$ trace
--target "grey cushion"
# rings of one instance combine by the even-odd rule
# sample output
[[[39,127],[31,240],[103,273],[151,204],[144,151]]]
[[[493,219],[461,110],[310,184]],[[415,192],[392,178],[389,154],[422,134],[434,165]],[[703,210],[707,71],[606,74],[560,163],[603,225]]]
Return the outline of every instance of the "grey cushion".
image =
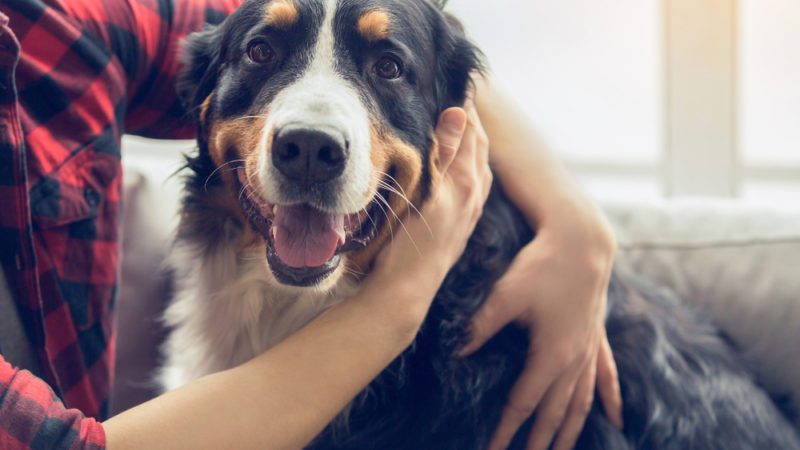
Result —
[[[734,341],[753,364],[759,379],[772,393],[789,395],[796,411],[800,411],[800,211],[733,202],[701,200],[646,204],[613,204],[605,206],[620,241],[620,263],[675,291],[684,299],[709,315]]]

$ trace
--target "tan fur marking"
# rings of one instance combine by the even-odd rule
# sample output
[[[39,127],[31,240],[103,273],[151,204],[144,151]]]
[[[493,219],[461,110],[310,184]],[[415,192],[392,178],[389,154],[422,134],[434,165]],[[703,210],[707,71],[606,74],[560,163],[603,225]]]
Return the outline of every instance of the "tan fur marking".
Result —
[[[421,181],[423,163],[417,150],[394,135],[381,129],[374,123],[371,127],[372,150],[371,155],[374,177],[370,191],[370,199],[379,189],[378,183],[392,167],[395,171],[394,176],[396,183],[391,180],[385,180],[395,189],[405,195],[415,208],[419,208],[421,202],[420,179]],[[391,236],[393,230],[395,234],[402,230],[397,217],[403,219],[413,209],[405,200],[395,193],[390,193],[388,201],[396,216],[387,210],[380,232],[371,242],[368,247],[350,256],[347,261],[349,266],[354,269],[355,273],[368,273],[377,254]]]
[[[299,19],[299,12],[295,4],[290,0],[274,0],[268,4],[266,14],[266,23],[269,25],[279,29],[288,29],[297,23]]]
[[[228,163],[230,159],[241,160],[245,161],[246,174],[250,177],[255,173],[258,156],[259,140],[261,136],[261,131],[265,125],[266,117],[242,118],[218,122],[211,124],[208,140],[209,153],[215,166],[219,168]],[[238,162],[222,168],[216,176],[220,176],[230,188],[231,192],[235,191],[233,179],[236,172],[232,170],[223,170],[229,168],[240,167]],[[238,191],[233,193],[238,196]],[[229,152],[235,153],[231,156]]]
[[[234,179],[238,174],[234,169],[242,166],[241,161],[231,164],[230,159],[244,161],[245,175],[249,183],[253,185],[257,191],[261,191],[256,176],[260,151],[258,149],[262,131],[266,121],[266,116],[254,118],[240,118],[219,122],[212,124],[208,139],[209,145],[209,152],[213,162],[220,169],[218,173],[213,175],[222,177],[228,193],[221,208],[228,209],[243,225],[243,232],[238,242],[241,248],[245,248],[255,245],[264,245],[263,237],[253,229],[240,207],[238,207],[239,202],[237,197],[241,194]],[[271,133],[267,144],[269,149],[272,138]]]
[[[207,120],[207,115],[208,109],[210,105],[212,95],[209,95],[203,102],[201,105],[200,110],[199,119],[200,117],[200,123],[204,125]]]
[[[235,151],[237,159],[247,159],[246,157],[257,150],[261,131],[264,124],[265,119],[261,118],[257,119],[246,119],[240,118],[231,120],[223,121],[212,124],[209,139],[209,151],[213,161],[218,167],[227,161],[229,151]]]
[[[359,33],[370,43],[385,39],[388,37],[390,30],[390,17],[385,11],[379,10],[372,10],[363,14],[359,20],[357,26]]]

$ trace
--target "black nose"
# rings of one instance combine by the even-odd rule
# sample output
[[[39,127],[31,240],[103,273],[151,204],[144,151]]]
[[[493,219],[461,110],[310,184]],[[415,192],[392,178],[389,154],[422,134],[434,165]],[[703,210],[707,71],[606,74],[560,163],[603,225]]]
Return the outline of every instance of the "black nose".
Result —
[[[292,180],[307,184],[328,181],[340,175],[344,170],[348,154],[347,144],[343,139],[322,131],[307,129],[296,129],[276,133],[273,144],[272,153],[272,160],[275,167],[284,175]]]

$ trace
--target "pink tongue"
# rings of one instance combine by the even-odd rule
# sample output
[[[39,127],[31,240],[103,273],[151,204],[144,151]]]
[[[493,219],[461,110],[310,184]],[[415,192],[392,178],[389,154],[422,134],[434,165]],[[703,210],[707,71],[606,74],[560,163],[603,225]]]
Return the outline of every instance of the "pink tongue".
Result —
[[[295,205],[293,206],[277,206],[273,222],[274,230],[274,244],[276,253],[283,263],[292,268],[315,267],[322,266],[332,258],[338,246],[345,242],[344,215],[333,215],[317,210],[309,205]]]

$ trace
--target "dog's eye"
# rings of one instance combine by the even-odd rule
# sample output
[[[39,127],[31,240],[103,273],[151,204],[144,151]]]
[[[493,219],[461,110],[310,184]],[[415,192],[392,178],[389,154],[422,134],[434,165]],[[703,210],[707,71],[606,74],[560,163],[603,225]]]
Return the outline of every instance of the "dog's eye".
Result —
[[[384,56],[375,64],[374,69],[375,72],[379,77],[390,80],[400,78],[403,73],[402,63],[396,58],[392,56]]]
[[[247,53],[250,60],[257,64],[264,65],[271,64],[275,60],[277,55],[273,48],[267,43],[262,41],[258,41],[251,44],[248,48]]]

